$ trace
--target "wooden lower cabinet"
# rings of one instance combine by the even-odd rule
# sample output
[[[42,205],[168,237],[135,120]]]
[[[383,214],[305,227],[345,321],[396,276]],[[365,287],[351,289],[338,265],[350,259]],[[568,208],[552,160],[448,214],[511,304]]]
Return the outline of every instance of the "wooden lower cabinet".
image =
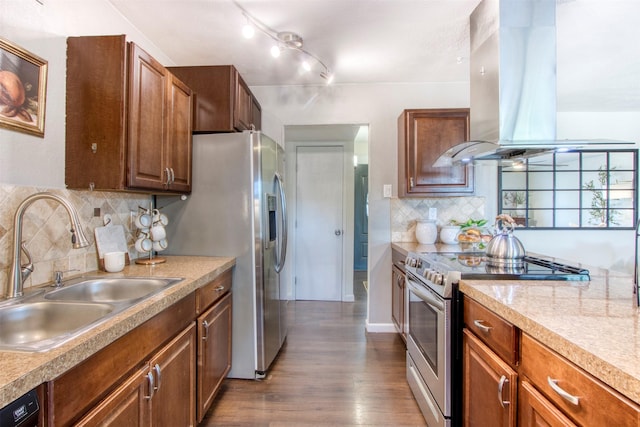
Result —
[[[151,403],[151,426],[195,426],[195,400],[196,370],[194,362],[196,350],[195,339],[195,325],[193,324],[161,350],[149,363],[152,372],[156,374],[155,378],[154,391],[150,399]]]
[[[42,404],[42,415],[40,425],[53,427],[74,425],[89,426],[195,426],[205,415],[231,366],[232,268],[220,273],[217,277],[141,324],[55,379],[44,384],[38,389]]]
[[[406,341],[405,330],[405,279],[404,275],[400,269],[394,266],[392,268],[392,318],[397,332],[401,334],[402,338]]]
[[[520,373],[556,408],[578,425],[589,426],[640,426],[640,406],[630,400],[604,383],[538,341],[523,333],[521,343],[521,360]]]
[[[518,427],[575,427],[576,425],[539,392],[526,380],[521,380],[519,385],[518,398]]]
[[[511,426],[517,424],[522,427],[610,426],[623,427],[640,426],[640,406],[545,345],[523,332],[487,308],[465,296],[464,301],[463,358],[463,418],[465,426]]]
[[[149,381],[147,376],[149,367],[145,367],[134,374],[123,384],[116,389],[95,408],[79,421],[76,425],[80,427],[103,426],[146,426],[150,424],[149,419],[149,402],[148,397]]]
[[[195,367],[193,361],[195,357],[195,326],[193,322],[189,327],[156,353],[143,368],[137,371],[128,379],[77,423],[81,426],[195,426]]]
[[[465,328],[463,334],[463,422],[465,427],[485,427],[516,426],[517,372],[512,368],[487,346]]]
[[[220,388],[222,382],[231,368],[231,336],[232,314],[232,294],[228,293],[199,317],[197,321],[198,327],[198,337],[197,366],[198,371],[197,380],[198,391],[197,396],[197,416],[198,422],[202,420]]]

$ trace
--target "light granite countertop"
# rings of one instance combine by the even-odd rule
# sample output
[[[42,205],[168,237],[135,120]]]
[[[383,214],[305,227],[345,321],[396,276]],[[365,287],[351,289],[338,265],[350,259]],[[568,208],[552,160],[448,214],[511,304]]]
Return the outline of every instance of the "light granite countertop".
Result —
[[[487,307],[528,334],[640,405],[640,310],[636,307],[631,275],[584,266],[590,270],[591,282],[541,281],[515,281],[461,280],[460,289],[463,293]],[[393,248],[402,252],[414,251],[418,252],[453,251],[450,245],[444,250],[436,245],[419,245],[415,243],[392,243]]]
[[[166,256],[166,263],[149,266],[132,264],[119,273],[91,272],[83,274],[83,276],[128,277],[180,277],[185,279],[162,292],[127,309],[100,325],[55,349],[36,353],[0,351],[0,408],[6,405],[42,383],[52,380],[171,305],[217,277],[222,273],[235,265],[235,259],[230,257]]]

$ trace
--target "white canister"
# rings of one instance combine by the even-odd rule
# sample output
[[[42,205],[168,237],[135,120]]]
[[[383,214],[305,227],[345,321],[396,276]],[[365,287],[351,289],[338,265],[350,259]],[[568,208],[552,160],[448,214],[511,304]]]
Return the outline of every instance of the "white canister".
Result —
[[[422,221],[417,221],[416,228],[416,238],[419,244],[434,244],[436,241],[438,235],[436,223],[434,220],[426,220]]]
[[[456,225],[446,225],[441,227],[440,234],[440,239],[442,243],[449,244],[458,244],[457,237],[460,230],[460,227]]]

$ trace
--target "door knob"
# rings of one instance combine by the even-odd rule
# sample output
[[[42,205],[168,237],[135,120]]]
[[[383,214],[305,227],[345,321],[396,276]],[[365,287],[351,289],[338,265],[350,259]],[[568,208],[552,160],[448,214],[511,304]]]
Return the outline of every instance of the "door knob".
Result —
[[[336,236],[340,236],[342,233],[342,231],[338,229],[336,229],[334,233],[335,233]]]

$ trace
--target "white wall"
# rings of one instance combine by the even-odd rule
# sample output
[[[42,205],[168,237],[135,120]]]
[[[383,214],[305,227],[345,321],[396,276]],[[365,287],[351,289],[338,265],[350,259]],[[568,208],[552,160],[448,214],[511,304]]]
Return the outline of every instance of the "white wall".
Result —
[[[376,330],[377,326],[391,324],[391,303],[390,200],[382,197],[383,184],[392,184],[394,198],[397,194],[397,119],[403,109],[414,108],[463,108],[469,106],[467,82],[445,84],[400,84],[319,86],[315,87],[285,86],[281,87],[261,86],[251,87],[262,107],[278,117],[286,125],[347,124],[356,123],[369,124],[369,181],[370,185],[369,200],[369,315],[368,322],[370,330]]]

